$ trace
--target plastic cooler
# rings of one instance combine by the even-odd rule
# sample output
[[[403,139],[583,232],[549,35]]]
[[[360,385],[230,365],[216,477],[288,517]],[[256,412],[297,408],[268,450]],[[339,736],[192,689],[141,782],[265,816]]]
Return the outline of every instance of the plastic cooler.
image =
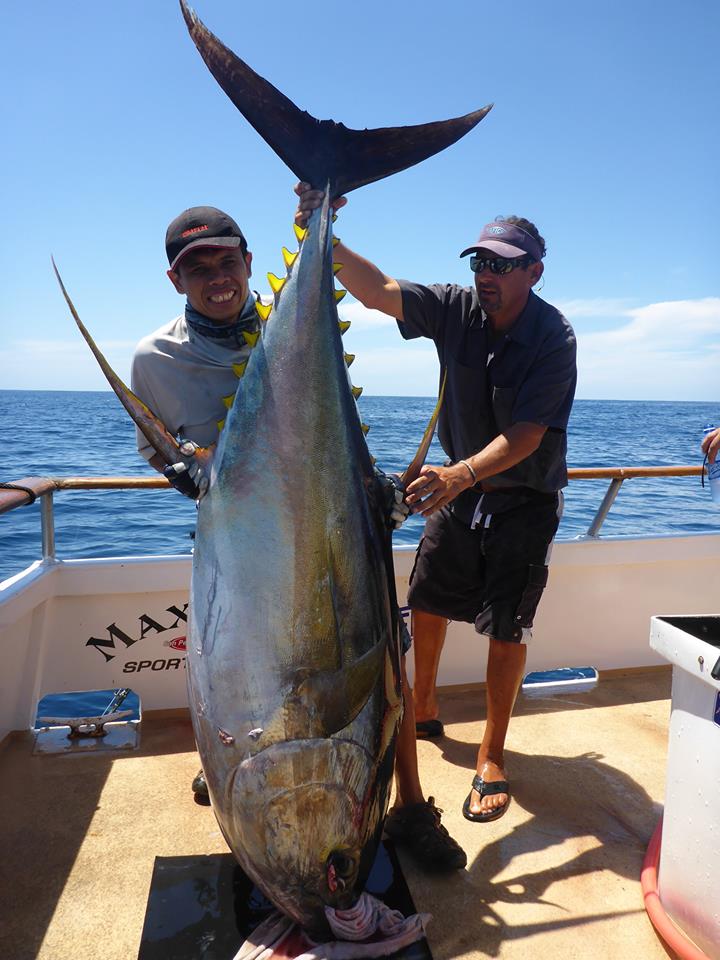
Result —
[[[720,616],[664,616],[651,618],[650,646],[673,665],[666,789],[658,883],[659,896],[665,912],[711,960],[720,960]]]

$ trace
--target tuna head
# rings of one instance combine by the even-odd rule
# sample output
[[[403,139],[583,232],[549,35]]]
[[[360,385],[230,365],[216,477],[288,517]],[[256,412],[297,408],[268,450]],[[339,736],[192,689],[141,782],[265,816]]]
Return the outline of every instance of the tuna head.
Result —
[[[270,899],[307,929],[320,937],[328,936],[325,914],[326,907],[345,909],[353,905],[364,886],[373,859],[385,809],[387,789],[392,771],[392,755],[386,752],[384,768],[379,770],[376,758],[356,742],[334,739],[298,741],[272,747],[239,766],[232,781],[232,794],[236,834],[251,865],[247,869]]]

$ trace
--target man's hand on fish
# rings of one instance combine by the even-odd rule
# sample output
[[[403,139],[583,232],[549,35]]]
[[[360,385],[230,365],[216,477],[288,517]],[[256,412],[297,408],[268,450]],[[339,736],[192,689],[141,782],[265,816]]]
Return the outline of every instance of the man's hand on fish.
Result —
[[[395,530],[399,529],[410,514],[410,508],[405,501],[405,490],[397,474],[388,475],[375,466],[375,473],[382,486],[383,494],[385,500],[386,520],[389,527]]]
[[[204,496],[208,488],[209,482],[201,463],[194,457],[199,447],[192,440],[182,439],[180,443],[180,451],[185,459],[167,466],[163,469],[163,473],[173,487],[181,493],[191,499],[198,501]]]
[[[453,500],[463,491],[473,486],[475,481],[464,463],[460,462],[451,466],[423,466],[419,477],[407,487],[406,499],[413,513],[419,513],[424,517],[428,517]]]
[[[298,227],[304,228],[313,210],[318,209],[322,204],[324,197],[324,191],[313,189],[309,183],[303,182],[299,182],[294,186],[294,191],[299,197],[298,207],[295,216],[295,222]],[[333,210],[336,211],[347,204],[347,200],[344,196],[333,199]]]

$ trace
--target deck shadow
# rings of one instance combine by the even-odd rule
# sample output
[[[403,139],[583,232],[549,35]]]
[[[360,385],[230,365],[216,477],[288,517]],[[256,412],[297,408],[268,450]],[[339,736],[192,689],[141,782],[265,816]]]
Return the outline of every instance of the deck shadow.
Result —
[[[448,960],[474,950],[489,958],[503,955],[503,943],[528,940],[542,933],[588,927],[638,915],[645,921],[639,884],[640,871],[645,851],[662,809],[638,782],[606,762],[599,754],[589,753],[567,758],[545,754],[529,755],[507,751],[507,767],[517,772],[511,782],[512,804],[504,818],[491,824],[465,824],[458,830],[457,819],[451,831],[469,852],[473,841],[477,852],[470,856],[467,870],[442,879],[441,902],[455,904],[456,915],[452,920],[439,913],[429,929],[435,960]],[[625,887],[637,886],[637,898],[584,899],[571,881],[601,874],[608,889],[614,889],[608,873],[622,879]],[[468,788],[475,762],[474,750],[467,750]],[[427,880],[414,874],[412,879],[429,891]],[[462,916],[473,917],[470,924],[461,923]]]
[[[442,819],[470,856],[467,870],[442,879],[442,889],[414,870],[411,883],[422,904],[438,897],[456,907],[455,919],[439,913],[429,931],[436,960],[447,960],[473,951],[489,957],[522,954],[538,934],[567,931],[582,927],[586,932],[597,928],[600,939],[619,925],[632,930],[639,923],[644,935],[654,939],[640,897],[639,878],[644,854],[663,807],[648,792],[648,783],[656,796],[663,781],[666,741],[665,702],[669,695],[669,676],[652,675],[649,679],[630,677],[603,684],[590,693],[519,702],[511,723],[505,759],[513,803],[501,820],[483,824],[468,823],[459,812],[475,771],[477,746],[486,714],[484,691],[440,692],[441,714],[446,736],[421,746],[422,782],[428,793],[440,792],[447,816]],[[463,915],[473,916],[470,925],[458,921]],[[594,955],[607,956],[600,945]],[[603,714],[600,707],[619,707]],[[620,893],[637,889],[637,896]]]
[[[2,894],[0,898],[0,957],[16,960],[33,960],[37,956],[75,863],[85,843],[92,823],[101,805],[101,798],[115,762],[185,753],[196,749],[189,718],[179,717],[160,721],[144,720],[138,749],[77,755],[32,756],[34,738],[31,732],[13,735],[0,752],[0,823],[2,827]],[[121,816],[131,820],[134,815],[141,816],[144,794],[139,790],[117,815],[118,830]],[[136,773],[132,780],[142,783],[143,773]],[[187,795],[190,796],[190,774],[187,780]],[[107,872],[98,864],[100,874]]]
[[[3,871],[6,875],[0,898],[0,956],[17,960],[33,960],[37,956],[59,900],[95,813],[115,755],[99,753],[92,757],[68,756],[31,756],[33,736],[29,733],[14,738],[0,753],[0,819],[3,835]]]

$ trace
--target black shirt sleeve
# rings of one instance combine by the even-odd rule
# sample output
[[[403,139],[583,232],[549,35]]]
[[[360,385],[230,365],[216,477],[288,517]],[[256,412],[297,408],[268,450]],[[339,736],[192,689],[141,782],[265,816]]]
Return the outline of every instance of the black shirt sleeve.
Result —
[[[452,298],[452,286],[443,284],[423,285],[404,280],[398,280],[402,296],[403,320],[398,322],[399,331],[405,339],[413,339],[423,336],[438,342],[442,337],[443,322]]]

